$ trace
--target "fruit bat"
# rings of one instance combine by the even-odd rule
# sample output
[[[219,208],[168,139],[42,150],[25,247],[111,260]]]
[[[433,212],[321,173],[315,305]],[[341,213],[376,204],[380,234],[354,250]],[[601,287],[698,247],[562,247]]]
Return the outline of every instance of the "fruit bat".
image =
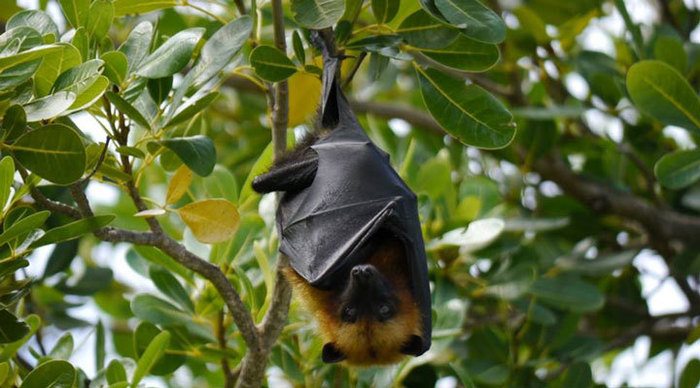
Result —
[[[321,128],[301,141],[297,147],[276,161],[267,173],[257,176],[252,183],[254,190],[261,193],[283,191],[277,211],[277,226],[281,242],[279,250],[290,258],[290,267],[285,272],[297,296],[316,319],[325,343],[322,354],[323,362],[346,362],[352,365],[372,365],[395,363],[405,355],[420,355],[429,349],[431,342],[431,306],[426,256],[418,215],[416,197],[390,165],[388,154],[373,144],[360,125],[341,89],[338,80],[340,58],[330,51],[331,44],[315,33],[315,43],[321,47],[324,55],[321,102],[319,112]]]

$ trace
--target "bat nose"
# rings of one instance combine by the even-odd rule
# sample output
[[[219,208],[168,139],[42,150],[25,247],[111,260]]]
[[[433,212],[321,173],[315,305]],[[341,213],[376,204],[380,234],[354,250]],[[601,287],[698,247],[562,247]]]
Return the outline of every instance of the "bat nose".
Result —
[[[373,274],[372,269],[369,265],[356,265],[351,271],[351,275],[354,279],[359,280],[366,280],[372,277]]]

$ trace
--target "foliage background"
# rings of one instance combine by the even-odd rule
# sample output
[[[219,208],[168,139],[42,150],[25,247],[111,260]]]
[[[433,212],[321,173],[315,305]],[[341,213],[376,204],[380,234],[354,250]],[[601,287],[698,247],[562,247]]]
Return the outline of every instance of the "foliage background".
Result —
[[[591,386],[595,384],[695,387],[699,380],[700,251],[696,241],[700,231],[700,154],[696,148],[700,127],[700,3],[676,0],[566,2],[543,0],[477,1],[282,1],[242,3],[223,1],[48,0],[2,4],[0,17],[7,31],[0,39],[0,110],[3,116],[0,197],[5,200],[0,268],[0,386],[41,386],[54,379],[66,386],[190,385],[259,384],[267,358],[269,385],[430,385],[496,386]],[[321,346],[308,316],[293,303],[285,326],[284,287],[275,288],[276,244],[273,195],[260,198],[249,189],[250,178],[268,166],[276,152],[308,128],[318,97],[318,54],[308,43],[305,27],[331,27],[349,56],[343,73],[353,79],[345,86],[368,133],[390,156],[398,171],[419,196],[421,219],[429,255],[434,303],[434,344],[430,353],[389,368],[354,370],[319,363]],[[252,322],[262,324],[251,336],[271,341],[252,352],[246,328]],[[23,8],[47,10],[19,14]]]

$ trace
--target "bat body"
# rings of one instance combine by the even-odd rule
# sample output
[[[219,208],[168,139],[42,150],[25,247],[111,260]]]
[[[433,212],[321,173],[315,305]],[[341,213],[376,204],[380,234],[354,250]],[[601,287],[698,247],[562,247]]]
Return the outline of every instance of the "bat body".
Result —
[[[416,197],[391,167],[388,155],[373,144],[357,121],[336,81],[338,59],[331,57],[325,49],[321,119],[323,130],[305,139],[290,153],[276,162],[268,173],[256,177],[252,187],[259,192],[284,191],[277,212],[277,225],[281,238],[280,251],[289,257],[291,267],[286,273],[297,295],[317,319],[324,340],[323,359],[326,363],[343,361],[357,365],[385,364],[396,362],[404,355],[420,355],[430,347],[431,319],[430,296],[425,253],[418,217]]]

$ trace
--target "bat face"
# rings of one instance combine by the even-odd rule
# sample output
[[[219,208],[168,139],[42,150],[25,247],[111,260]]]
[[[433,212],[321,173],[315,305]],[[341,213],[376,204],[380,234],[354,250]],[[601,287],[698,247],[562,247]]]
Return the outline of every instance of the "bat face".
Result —
[[[327,363],[344,362],[351,365],[362,366],[391,364],[399,361],[406,355],[421,354],[421,324],[420,311],[410,290],[401,242],[394,240],[390,240],[380,244],[370,255],[365,262],[354,266],[345,275],[345,281],[340,283],[336,289],[324,290],[312,286],[290,268],[286,273],[294,288],[297,296],[316,318],[324,343],[322,360]]]

